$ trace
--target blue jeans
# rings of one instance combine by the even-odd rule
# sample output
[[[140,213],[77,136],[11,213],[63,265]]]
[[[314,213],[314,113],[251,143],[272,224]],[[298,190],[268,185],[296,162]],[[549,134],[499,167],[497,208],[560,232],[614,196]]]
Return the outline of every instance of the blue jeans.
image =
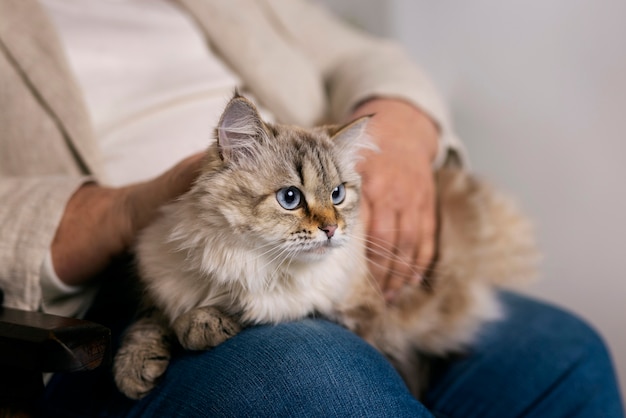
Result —
[[[508,313],[506,319],[488,325],[470,352],[459,358],[434,363],[435,375],[424,400],[419,402],[411,396],[399,376],[383,357],[359,338],[339,326],[323,320],[310,319],[273,326],[252,327],[211,351],[180,354],[173,360],[160,385],[146,398],[137,402],[129,401],[114,390],[109,376],[105,372],[57,375],[48,387],[44,404],[48,416],[209,417],[291,416],[340,417],[548,417],[623,417],[623,408],[610,358],[603,342],[589,326],[564,311],[512,293],[503,293],[501,297]]]

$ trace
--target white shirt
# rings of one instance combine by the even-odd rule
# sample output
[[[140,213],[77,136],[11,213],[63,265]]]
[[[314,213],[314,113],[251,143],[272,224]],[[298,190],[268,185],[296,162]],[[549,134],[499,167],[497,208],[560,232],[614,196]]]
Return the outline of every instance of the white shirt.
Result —
[[[107,183],[116,186],[148,179],[157,175],[189,155],[206,149],[212,140],[213,130],[225,105],[240,81],[209,48],[204,37],[189,16],[168,0],[41,0],[56,27],[66,51],[71,68],[84,94],[103,159]],[[81,315],[88,307],[96,290],[66,286],[56,275],[49,253],[41,268],[41,283],[45,310],[47,301],[64,299],[64,314]],[[80,293],[82,297],[71,297]]]
[[[101,148],[107,183],[116,186],[154,177],[184,158],[207,147],[220,114],[240,80],[212,53],[204,37],[189,16],[174,3],[164,0],[42,0],[43,4],[52,18],[67,52],[70,65],[84,94],[98,143]]]

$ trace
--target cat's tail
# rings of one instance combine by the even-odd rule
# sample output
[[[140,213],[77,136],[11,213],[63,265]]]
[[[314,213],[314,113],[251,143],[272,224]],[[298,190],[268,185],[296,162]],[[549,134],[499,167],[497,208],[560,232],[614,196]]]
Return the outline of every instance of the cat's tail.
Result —
[[[477,280],[501,286],[513,286],[528,283],[536,278],[539,258],[531,222],[519,209],[511,198],[495,190],[492,186],[465,171],[454,168],[443,168],[437,174],[440,213],[439,248],[441,249],[436,268],[464,280]]]

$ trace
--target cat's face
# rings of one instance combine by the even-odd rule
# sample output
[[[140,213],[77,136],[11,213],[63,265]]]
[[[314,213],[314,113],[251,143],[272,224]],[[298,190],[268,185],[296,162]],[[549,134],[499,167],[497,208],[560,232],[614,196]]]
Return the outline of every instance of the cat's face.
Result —
[[[297,260],[312,261],[321,259],[331,251],[347,242],[357,222],[360,193],[360,178],[354,168],[359,148],[368,145],[363,138],[366,121],[357,122],[342,128],[319,128],[307,130],[289,126],[267,124],[262,121],[251,104],[241,97],[235,97],[228,105],[217,132],[218,141],[212,148],[219,160],[213,170],[206,174],[206,192],[211,194],[211,202],[204,203],[217,206],[221,215],[226,219],[230,231],[278,262]]]
[[[272,139],[278,146],[259,163],[264,167],[254,172],[257,191],[263,191],[247,203],[242,202],[240,214],[251,215],[255,222],[249,230],[271,245],[285,257],[307,260],[318,260],[330,250],[347,242],[352,228],[357,221],[360,192],[360,180],[353,167],[342,165],[336,154],[339,150],[325,132],[313,132],[280,127],[274,130]]]

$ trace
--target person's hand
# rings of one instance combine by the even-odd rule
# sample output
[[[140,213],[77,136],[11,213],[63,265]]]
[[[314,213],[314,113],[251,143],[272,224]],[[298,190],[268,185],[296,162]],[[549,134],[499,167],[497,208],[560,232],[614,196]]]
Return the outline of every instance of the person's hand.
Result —
[[[138,231],[149,223],[155,216],[159,207],[187,191],[200,171],[203,154],[197,154],[182,161],[160,176],[152,180],[119,188],[104,187],[93,183],[88,183],[79,188],[69,200],[51,246],[52,261],[56,273],[63,282],[69,285],[79,285],[87,281],[106,266],[113,258],[126,250],[133,241]]]
[[[355,118],[365,115],[374,114],[367,130],[379,148],[378,152],[368,151],[358,168],[363,178],[361,216],[366,228],[367,252],[370,271],[378,282],[388,302],[393,302],[399,290],[406,284],[413,285],[420,283],[424,273],[433,259],[435,248],[436,221],[434,176],[431,166],[437,152],[438,130],[434,123],[418,109],[405,102],[391,99],[374,99],[364,103],[357,108],[351,117]]]

